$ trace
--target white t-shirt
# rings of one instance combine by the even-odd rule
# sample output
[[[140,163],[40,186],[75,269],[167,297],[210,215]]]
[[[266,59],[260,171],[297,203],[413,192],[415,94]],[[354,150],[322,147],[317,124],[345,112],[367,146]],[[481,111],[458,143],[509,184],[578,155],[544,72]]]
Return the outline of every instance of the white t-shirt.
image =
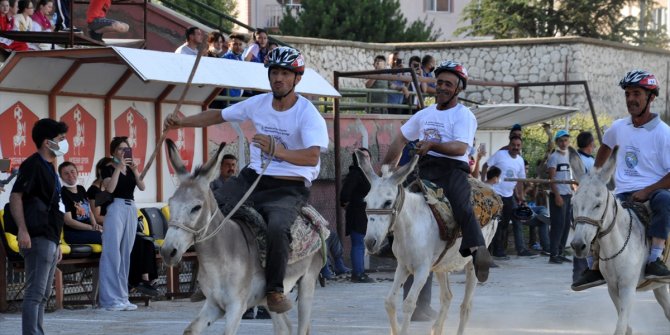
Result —
[[[271,92],[254,96],[244,101],[235,104],[222,110],[221,115],[225,121],[236,122],[252,121],[258,134],[274,136],[277,145],[281,145],[290,150],[306,149],[313,146],[320,146],[322,153],[327,150],[329,141],[326,123],[315,107],[306,99],[299,95],[296,104],[286,111],[277,111],[273,109],[272,104],[273,97]],[[267,169],[264,175],[277,176],[304,177],[307,186],[317,178],[320,170],[320,159],[316,166],[298,166],[279,159],[275,157]],[[250,148],[251,161],[250,166],[258,173],[262,172],[261,161],[261,150],[251,143]],[[263,154],[263,161],[267,160],[267,155]]]
[[[242,57],[243,60],[250,54],[254,57],[258,58],[258,54],[260,50],[260,46],[257,43],[253,42],[244,50]]]
[[[188,55],[197,56],[198,51],[197,49],[193,49],[188,46],[187,43],[184,43],[175,50],[175,53],[178,54],[183,54]]]
[[[521,155],[517,155],[516,158],[511,157],[508,150],[498,150],[495,154],[488,159],[486,163],[490,167],[495,166],[501,169],[500,182],[492,185],[493,190],[502,197],[511,197],[514,193],[514,189],[518,182],[508,181],[504,181],[505,178],[526,178],[524,161]]]
[[[656,115],[653,120],[638,128],[633,126],[631,117],[616,120],[603,136],[603,143],[612,149],[618,144],[617,165],[615,173],[616,193],[630,192],[640,190],[659,181],[663,177],[670,172],[670,127]]]
[[[468,145],[468,149],[473,146],[473,142],[477,126],[477,121],[472,112],[466,107],[459,103],[454,107],[447,110],[437,110],[436,104],[427,107],[413,115],[401,128],[401,132],[406,139],[410,141],[418,139],[421,141],[432,141],[438,143],[444,143],[454,141],[458,141]],[[429,150],[428,155],[439,157],[445,157],[469,163],[467,154],[470,150],[466,150],[466,153],[461,156],[449,156]]]

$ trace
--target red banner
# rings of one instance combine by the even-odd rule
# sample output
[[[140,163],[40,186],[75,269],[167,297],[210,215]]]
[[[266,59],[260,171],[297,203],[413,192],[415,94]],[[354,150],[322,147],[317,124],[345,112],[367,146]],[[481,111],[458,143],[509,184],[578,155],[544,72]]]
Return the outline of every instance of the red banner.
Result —
[[[31,135],[34,124],[38,121],[38,117],[22,103],[18,101],[0,114],[0,143],[2,150],[2,158],[12,160],[12,168],[20,165],[25,159],[37,150],[33,143]]]
[[[137,164],[140,172],[143,170],[145,161],[147,146],[147,134],[148,130],[147,121],[145,117],[132,107],[130,107],[114,120],[115,136],[128,136],[128,142],[133,151],[133,159],[135,164]]]
[[[187,171],[191,172],[194,155],[195,133],[194,128],[181,128],[176,130],[174,129],[169,131],[167,137],[171,139],[175,144],[179,152],[181,158]],[[174,170],[171,164],[168,162],[169,173],[174,175]],[[180,112],[178,112],[178,117],[182,118],[185,116]],[[165,157],[167,157],[167,146],[165,146]]]
[[[88,174],[92,172],[96,141],[96,121],[94,117],[80,105],[77,104],[61,117],[61,121],[67,123],[69,128],[66,137],[69,143],[69,150],[64,159],[71,162],[76,165],[79,174]]]

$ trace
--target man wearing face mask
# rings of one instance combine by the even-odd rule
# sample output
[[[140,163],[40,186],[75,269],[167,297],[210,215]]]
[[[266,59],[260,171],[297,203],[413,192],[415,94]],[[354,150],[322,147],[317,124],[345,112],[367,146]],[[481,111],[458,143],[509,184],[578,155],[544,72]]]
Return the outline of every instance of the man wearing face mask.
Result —
[[[24,258],[26,278],[26,283],[22,311],[22,326],[23,334],[44,334],[43,325],[44,310],[51,293],[51,286],[56,266],[62,255],[58,246],[64,221],[63,214],[59,209],[59,191],[61,187],[54,165],[57,156],[62,156],[69,150],[65,135],[69,127],[64,123],[49,119],[41,119],[33,126],[32,139],[38,150],[21,164],[18,176],[10,196],[10,206],[12,217],[18,228],[17,236],[20,252]]]

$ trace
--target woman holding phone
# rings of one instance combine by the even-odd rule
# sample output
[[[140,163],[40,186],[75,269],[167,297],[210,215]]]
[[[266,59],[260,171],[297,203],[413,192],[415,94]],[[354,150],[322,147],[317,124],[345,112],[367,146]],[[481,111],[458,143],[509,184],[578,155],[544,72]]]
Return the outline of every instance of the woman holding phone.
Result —
[[[100,262],[100,303],[101,307],[111,311],[129,311],[137,309],[137,306],[128,301],[128,280],[131,252],[135,240],[137,220],[137,209],[134,202],[134,191],[137,186],[141,191],[145,189],[145,183],[139,178],[140,174],[137,165],[133,162],[132,154],[127,137],[114,137],[109,145],[113,161],[102,170],[103,188],[112,194],[114,199],[108,206],[103,235],[103,249]]]

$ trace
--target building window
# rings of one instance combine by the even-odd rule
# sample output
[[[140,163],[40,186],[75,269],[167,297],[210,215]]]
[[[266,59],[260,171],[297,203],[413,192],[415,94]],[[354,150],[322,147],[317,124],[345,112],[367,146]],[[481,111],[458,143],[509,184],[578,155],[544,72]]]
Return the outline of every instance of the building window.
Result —
[[[658,30],[660,30],[665,25],[667,29],[667,8],[657,8],[653,10],[653,29]]]
[[[425,0],[426,7],[426,11],[447,12],[453,13],[454,11],[454,3],[453,5],[454,0]]]

